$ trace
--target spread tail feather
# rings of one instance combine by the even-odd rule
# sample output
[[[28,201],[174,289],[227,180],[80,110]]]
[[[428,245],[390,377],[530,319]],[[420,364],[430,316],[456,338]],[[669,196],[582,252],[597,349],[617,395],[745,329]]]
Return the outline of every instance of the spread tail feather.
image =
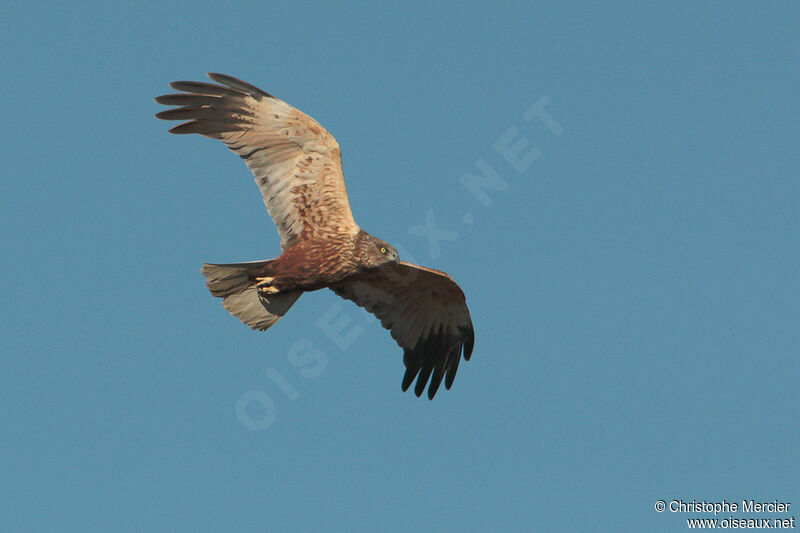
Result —
[[[272,260],[227,264],[204,264],[201,272],[206,278],[206,285],[213,296],[224,298],[223,306],[233,315],[253,329],[262,330],[268,329],[284,315],[300,296],[302,292],[296,292],[280,293],[266,297],[259,294],[255,287],[255,278],[265,275],[269,270],[269,265]]]

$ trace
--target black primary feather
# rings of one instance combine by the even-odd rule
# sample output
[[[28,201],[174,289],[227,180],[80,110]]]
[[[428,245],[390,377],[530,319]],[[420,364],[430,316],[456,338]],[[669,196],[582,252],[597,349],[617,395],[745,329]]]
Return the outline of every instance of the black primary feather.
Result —
[[[235,89],[241,90],[246,92],[258,100],[264,97],[272,98],[272,95],[255,86],[234,77],[218,73],[207,73],[207,76],[214,81],[226,85]]]
[[[246,93],[222,86],[203,82],[183,81],[177,81],[175,82],[170,82],[169,86],[176,90],[203,95],[230,96],[241,98]]]

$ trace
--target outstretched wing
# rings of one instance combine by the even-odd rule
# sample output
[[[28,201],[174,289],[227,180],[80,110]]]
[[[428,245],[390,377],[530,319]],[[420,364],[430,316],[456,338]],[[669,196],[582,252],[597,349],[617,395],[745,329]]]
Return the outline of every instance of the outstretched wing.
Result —
[[[283,250],[299,241],[329,234],[355,234],[359,229],[352,216],[343,179],[340,150],[335,138],[313,119],[282,101],[254,86],[229,76],[209,72],[208,77],[221,85],[199,82],[182,81],[170,83],[171,88],[184,92],[156,97],[156,102],[179,107],[158,113],[156,117],[167,120],[188,120],[169,131],[178,134],[196,133],[220,140],[243,159],[254,175],[268,211],[278,228]]]
[[[390,330],[392,336],[404,350],[404,361],[406,372],[402,382],[404,392],[416,378],[415,394],[420,397],[430,377],[428,396],[432,400],[444,377],[447,390],[451,387],[457,371],[462,352],[465,360],[469,360],[474,346],[474,331],[463,292],[450,276],[442,272],[401,261],[397,263],[389,263],[377,269],[357,274],[330,287],[338,295],[354,302],[379,318],[384,328]]]

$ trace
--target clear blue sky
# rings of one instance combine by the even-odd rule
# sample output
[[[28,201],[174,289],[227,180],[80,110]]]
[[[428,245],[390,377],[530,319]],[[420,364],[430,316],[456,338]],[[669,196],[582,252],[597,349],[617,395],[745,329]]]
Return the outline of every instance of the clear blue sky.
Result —
[[[800,518],[799,279],[800,6],[796,3],[582,3],[489,7],[485,3],[331,7],[317,3],[162,2],[6,5],[0,16],[3,127],[0,237],[3,273],[0,378],[0,531],[683,531],[685,515],[654,512],[656,500],[791,500]],[[175,79],[202,79],[211,70],[248,80],[312,115],[338,138],[351,202],[359,225],[402,249],[407,258],[451,273],[466,292],[477,334],[474,357],[460,368],[453,390],[441,390],[433,402],[400,391],[402,353],[385,331],[354,305],[326,291],[307,295],[268,333],[252,332],[228,314],[204,287],[200,264],[264,259],[278,255],[278,238],[246,166],[221,144],[202,138],[169,136],[153,101]],[[461,181],[488,165],[496,174],[494,187],[471,192]],[[420,232],[429,213],[445,236],[433,247]],[[325,333],[324,321],[340,325],[343,339]],[[552,120],[527,111],[538,102]],[[501,154],[519,142],[517,159]]]

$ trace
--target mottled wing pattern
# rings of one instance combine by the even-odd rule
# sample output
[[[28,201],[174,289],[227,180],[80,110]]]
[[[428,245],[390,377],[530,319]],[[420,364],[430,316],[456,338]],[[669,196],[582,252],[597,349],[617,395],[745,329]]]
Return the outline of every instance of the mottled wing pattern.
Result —
[[[174,82],[169,85],[182,93],[156,97],[158,103],[180,107],[156,114],[159,119],[188,121],[170,129],[171,133],[181,134],[196,133],[220,140],[243,159],[254,175],[268,211],[278,228],[283,250],[300,240],[334,234],[355,234],[359,229],[352,216],[342,173],[340,148],[334,137],[313,119],[282,101],[254,86],[229,76],[209,72],[208,77],[219,84],[184,81]]]
[[[420,397],[430,377],[428,396],[432,400],[444,378],[447,390],[451,387],[457,371],[462,352],[465,360],[469,360],[474,346],[474,331],[463,292],[451,277],[444,273],[405,262],[387,264],[377,269],[357,274],[330,287],[338,295],[354,302],[376,316],[404,350],[404,361],[406,372],[402,382],[402,390],[407,390],[416,377],[415,394]]]

